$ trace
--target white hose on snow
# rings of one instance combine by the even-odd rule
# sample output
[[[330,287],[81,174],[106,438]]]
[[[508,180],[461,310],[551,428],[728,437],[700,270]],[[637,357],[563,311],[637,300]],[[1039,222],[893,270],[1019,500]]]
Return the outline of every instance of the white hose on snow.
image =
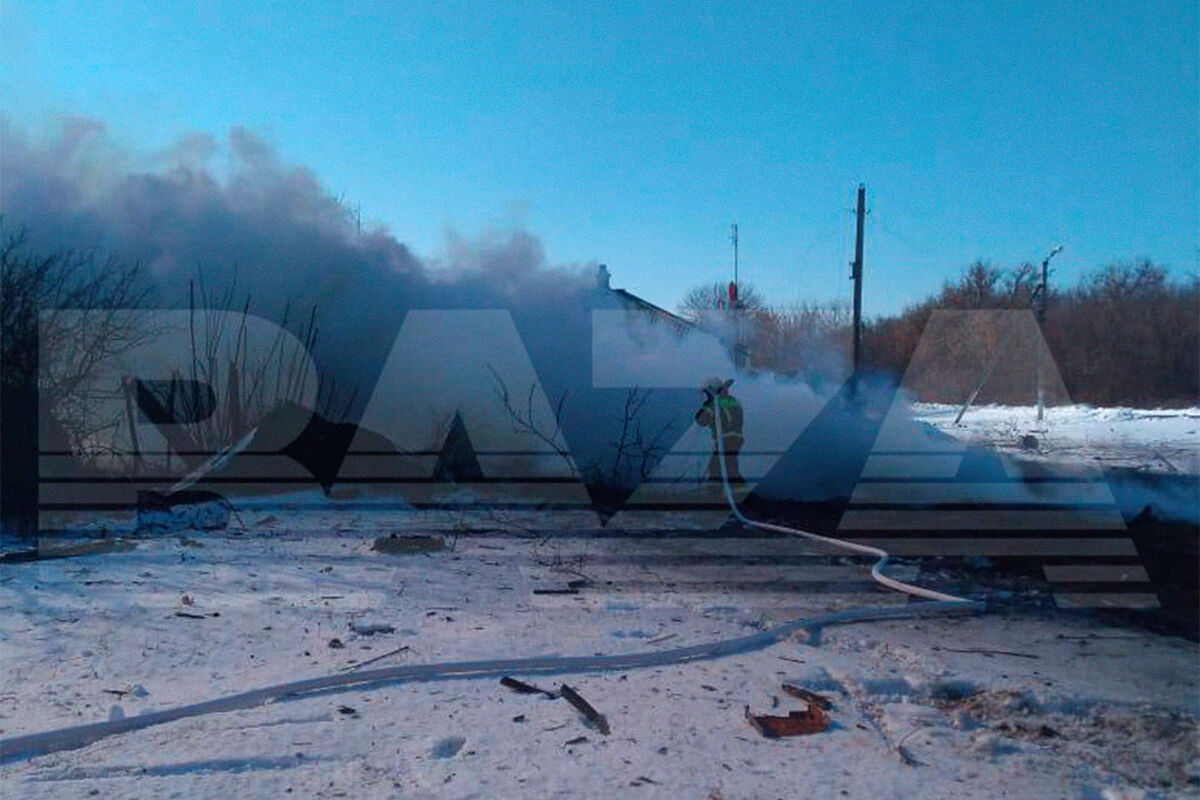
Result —
[[[889,560],[889,554],[881,548],[851,542],[784,526],[750,520],[742,513],[733,495],[727,471],[721,421],[722,416],[718,397],[713,395],[714,427],[720,474],[726,499],[733,514],[743,524],[760,529],[797,536],[807,539],[820,542],[861,554],[876,556],[877,560],[870,570],[871,577],[885,587],[914,596],[944,602],[974,603],[968,599],[920,587],[891,578],[883,574],[882,570]]]

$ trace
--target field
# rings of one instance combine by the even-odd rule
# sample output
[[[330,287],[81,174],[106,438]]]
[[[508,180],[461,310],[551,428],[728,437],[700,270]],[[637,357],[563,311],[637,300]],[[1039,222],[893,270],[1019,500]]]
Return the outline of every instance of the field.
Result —
[[[1079,613],[1001,611],[978,616],[874,621],[792,633],[776,644],[720,658],[653,667],[512,676],[554,691],[567,682],[606,716],[612,732],[603,735],[565,700],[513,693],[491,677],[389,683],[283,698],[261,705],[192,717],[95,741],[87,747],[12,761],[0,768],[6,797],[223,797],[794,797],[799,785],[808,797],[1006,797],[1124,798],[1194,796],[1200,769],[1194,742],[1198,693],[1195,643],[1103,624]],[[171,535],[137,542],[136,550],[5,566],[1,584],[5,688],[0,700],[4,738],[139,714],[312,676],[346,673],[374,658],[368,668],[540,655],[590,656],[665,650],[752,634],[785,622],[849,608],[904,605],[903,597],[871,586],[862,560],[833,556],[793,539],[744,536],[586,537],[440,532],[441,550],[387,554],[372,549],[373,535],[385,529],[411,533],[412,520],[348,515],[321,520],[258,512],[244,518],[245,532]],[[780,689],[785,682],[818,692],[833,702],[828,731],[794,738],[765,739],[746,721],[745,712],[783,715],[806,706]]]
[[[279,501],[239,509],[222,529],[108,530],[106,536],[48,542],[39,559],[0,565],[0,642],[6,682],[0,697],[0,785],[9,797],[670,797],[674,798],[863,797],[1124,799],[1194,797],[1200,777],[1196,732],[1200,695],[1195,642],[1064,603],[1052,588],[979,559],[898,559],[888,574],[982,600],[986,613],[915,614],[916,604],[871,582],[868,560],[789,536],[770,537],[734,525],[715,530],[605,531],[575,512],[489,513],[473,517],[449,511],[368,510],[332,502],[323,511],[299,510]],[[967,412],[968,429],[949,425],[946,408],[918,407],[918,414],[948,432],[1028,459],[1122,454],[1124,467],[1145,472],[1189,465],[1196,412],[1130,415],[1086,410],[1063,419],[1055,408],[1034,452],[1020,446],[1021,410],[986,408]],[[323,675],[343,677],[344,685],[292,693],[274,690],[156,724],[81,740],[78,725],[123,720]],[[746,716],[805,711],[809,701],[787,693],[785,683],[827,699],[829,727],[806,735],[766,739]],[[833,613],[872,608],[915,615],[813,625]],[[606,718],[601,726],[562,697],[565,682]],[[22,750],[23,736],[54,731],[40,756]],[[547,691],[523,695],[500,683],[507,675]],[[1106,425],[1123,444],[1105,448],[1099,434]],[[68,557],[46,558],[51,547],[81,547]]]

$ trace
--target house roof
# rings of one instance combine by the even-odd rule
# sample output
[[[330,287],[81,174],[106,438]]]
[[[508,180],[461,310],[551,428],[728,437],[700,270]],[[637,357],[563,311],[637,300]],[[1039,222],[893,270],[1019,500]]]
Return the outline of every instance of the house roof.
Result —
[[[681,329],[693,329],[697,327],[692,321],[664,309],[624,289],[610,287],[610,274],[605,264],[599,266],[597,278],[597,289],[608,293],[620,302],[621,306],[648,312],[656,317],[669,322]]]
[[[610,289],[613,293],[617,295],[626,303],[663,317],[672,322],[682,327],[695,328],[695,324],[685,318],[666,310],[623,289]]]

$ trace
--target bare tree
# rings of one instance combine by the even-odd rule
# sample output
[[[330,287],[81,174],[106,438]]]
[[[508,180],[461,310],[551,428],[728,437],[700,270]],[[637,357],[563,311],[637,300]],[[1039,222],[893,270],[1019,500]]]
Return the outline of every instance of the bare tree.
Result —
[[[514,402],[507,386],[495,369],[487,364],[495,382],[494,390],[511,421],[546,444],[573,469],[577,469],[586,483],[603,486],[611,490],[631,490],[647,479],[652,468],[669,449],[674,426],[668,421],[652,433],[645,430],[644,410],[652,392],[635,387],[626,392],[615,438],[605,443],[605,452],[593,452],[587,461],[575,461],[560,433],[568,393],[563,393],[552,411],[552,419],[542,421],[537,418],[533,400],[537,386],[532,384],[522,408]]]
[[[1039,272],[1037,266],[1029,262],[1024,262],[1006,272],[1002,280],[1007,296],[1005,306],[1011,308],[1018,308],[1031,307],[1038,294],[1041,290]]]
[[[1189,281],[1170,282],[1164,269],[1148,261],[1111,263],[1086,276],[1077,287],[1062,293],[1049,308],[1045,333],[1074,400],[1103,404],[1171,404],[1194,405],[1199,398],[1200,362],[1195,344],[1200,335],[1200,283],[1194,277]]]
[[[252,347],[247,329],[253,298],[240,296],[236,277],[220,291],[211,289],[200,271],[189,285],[188,331],[191,361],[185,371],[175,370],[169,381],[139,385],[139,405],[153,407],[157,418],[191,423],[186,428],[174,426],[161,427],[175,449],[192,467],[203,455],[227,448],[276,414],[305,416],[313,411],[330,421],[344,419],[356,396],[352,391],[344,401],[335,381],[326,374],[313,374],[309,354],[313,352],[318,338],[317,308],[314,304],[304,318],[296,322],[290,302],[285,304],[268,347]],[[318,388],[316,398],[305,396],[314,379]],[[221,398],[218,403],[209,392],[219,386]],[[271,431],[259,429],[257,437],[269,438]]]
[[[648,478],[651,470],[667,451],[671,443],[668,438],[675,426],[667,422],[652,434],[645,431],[642,418],[644,408],[651,395],[651,391],[634,387],[627,391],[623,406],[619,432],[616,438],[607,444],[612,451],[612,459],[606,474],[602,474],[602,468],[599,460],[592,465],[592,477],[594,481],[618,489],[628,489],[635,488]]]
[[[78,392],[102,362],[139,344],[152,333],[139,326],[136,309],[145,305],[149,292],[138,266],[113,259],[100,260],[95,253],[64,250],[42,253],[31,251],[25,230],[3,235],[0,245],[0,403],[4,415],[2,453],[4,529],[23,535],[32,535],[36,526],[38,431],[43,424],[52,428],[63,446],[76,451],[116,421],[96,418],[88,397]],[[55,413],[39,404],[39,397],[73,398],[72,402],[59,405]]]
[[[976,261],[965,269],[958,283],[954,284],[947,283],[943,290],[943,305],[959,308],[993,308],[999,304],[1001,280],[1003,276],[1003,270],[983,261]]]
[[[138,266],[109,259],[102,261],[93,253],[59,251],[46,255],[30,253],[23,230],[6,238],[0,248],[0,334],[5,391],[16,394],[32,391],[57,401],[55,407],[40,409],[44,422],[54,424],[73,449],[88,447],[102,430],[113,426],[114,420],[97,418],[90,396],[81,390],[101,363],[138,345],[153,333],[140,323],[139,312],[149,294]]]
[[[1042,332],[1072,400],[1103,405],[1122,404],[1196,404],[1200,382],[1200,350],[1194,346],[1200,335],[1200,281],[1194,278],[1172,281],[1164,268],[1146,261],[1111,263],[1083,277],[1077,285],[1049,291],[1047,316]],[[891,317],[872,321],[866,329],[865,344],[868,360],[875,367],[902,376],[934,309],[1028,309],[1038,299],[1040,269],[1027,263],[1005,271],[981,261],[969,266],[957,282],[946,282],[940,293]],[[995,350],[999,341],[985,347],[970,337],[955,337],[937,342],[942,387],[958,386],[949,374],[979,360],[978,352]],[[999,375],[990,384],[991,402],[1029,402],[1025,377]],[[918,395],[925,400],[947,399],[932,394]]]
[[[511,397],[507,385],[500,375],[490,363],[485,363],[486,367],[492,375],[495,382],[494,391],[497,397],[502,403],[509,417],[523,430],[533,435],[548,446],[573,469],[575,465],[560,433],[564,407],[567,399],[567,391],[563,392],[552,411],[552,419],[544,422],[538,420],[535,410],[535,399],[538,385],[531,382],[525,401],[523,409],[516,406]]]
[[[728,284],[716,281],[710,284],[698,285],[688,291],[678,305],[678,311],[680,315],[692,321],[700,320],[707,312],[729,310]],[[763,297],[753,285],[741,282],[738,287],[736,308],[745,311],[756,311],[766,307]]]
[[[66,250],[45,255],[30,253],[24,230],[6,237],[0,247],[0,329],[2,333],[3,383],[9,386],[37,385],[46,394],[60,395],[72,392],[91,376],[99,363],[140,343],[150,334],[136,325],[136,309],[143,307],[149,294],[138,265],[108,259],[101,262],[94,253],[78,253]],[[55,354],[55,370],[38,374],[39,352]],[[86,318],[70,311],[91,310]]]
[[[747,345],[753,367],[785,374],[832,380],[838,378],[847,368],[851,316],[849,307],[844,303],[825,305],[810,303],[798,303],[787,307],[762,309],[753,314],[752,337]]]

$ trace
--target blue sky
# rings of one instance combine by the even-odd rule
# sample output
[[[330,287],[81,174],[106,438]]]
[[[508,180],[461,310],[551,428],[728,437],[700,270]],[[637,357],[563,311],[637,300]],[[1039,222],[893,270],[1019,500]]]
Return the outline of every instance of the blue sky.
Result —
[[[199,131],[221,136],[240,124],[267,138],[287,161],[301,163],[424,257],[438,257],[450,228],[468,237],[519,224],[542,238],[550,262],[605,261],[618,285],[672,308],[688,286],[731,275],[730,222],[740,224],[741,275],[774,301],[848,299],[854,186],[861,180],[868,188],[866,312],[880,315],[922,298],[977,257],[1003,265],[1038,259],[1059,241],[1067,248],[1054,264],[1064,283],[1107,261],[1147,256],[1183,274],[1200,270],[1200,119],[1197,2],[1012,2],[747,4],[553,3],[254,3],[72,2],[8,0],[3,5],[0,104],[14,123],[36,134],[62,115],[94,115],[131,149],[165,148],[179,135]]]

